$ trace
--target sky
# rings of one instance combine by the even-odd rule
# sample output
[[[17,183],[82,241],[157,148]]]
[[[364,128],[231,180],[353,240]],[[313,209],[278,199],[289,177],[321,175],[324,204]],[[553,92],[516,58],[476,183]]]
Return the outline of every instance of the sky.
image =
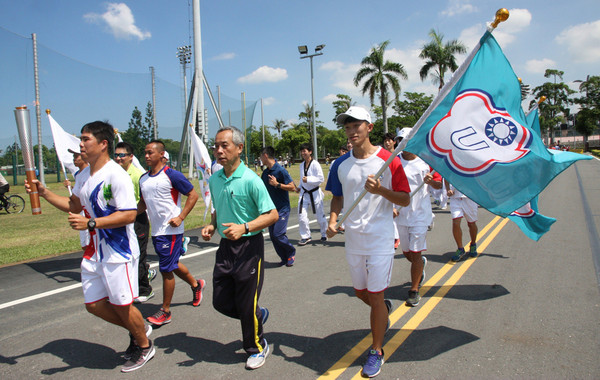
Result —
[[[362,60],[376,44],[389,40],[386,59],[402,63],[409,79],[400,81],[402,91],[437,94],[437,86],[429,80],[421,81],[418,72],[424,62],[418,56],[432,29],[442,32],[445,40],[459,39],[470,51],[484,32],[486,23],[492,21],[496,10],[503,7],[510,10],[510,18],[495,30],[494,34],[517,75],[532,88],[550,80],[542,76],[548,67],[564,71],[564,81],[577,90],[576,80],[585,80],[587,75],[600,75],[600,4],[597,0],[545,1],[442,0],[415,2],[388,0],[376,1],[330,0],[279,1],[275,0],[200,1],[203,70],[214,94],[218,85],[222,94],[238,100],[244,91],[247,100],[263,99],[264,123],[271,126],[276,118],[295,123],[305,104],[311,104],[310,59],[301,59],[297,47],[306,44],[312,54],[316,45],[325,44],[322,55],[314,58],[314,101],[321,120],[327,128],[335,129],[333,103],[336,94],[348,94],[359,105],[369,108],[370,102],[352,82]],[[192,1],[131,0],[122,2],[63,0],[0,0],[0,28],[28,38],[35,32],[39,44],[75,61],[112,72],[130,74],[126,78],[146,77],[152,65],[157,77],[182,92],[182,69],[176,54],[176,47],[192,43]],[[5,79],[0,96],[0,149],[4,149],[16,129],[12,110],[19,104],[34,105],[33,82],[28,80],[25,95],[18,91],[14,82]],[[131,114],[110,115],[112,96],[104,96],[97,103],[106,102],[102,112],[76,105],[53,115],[58,121],[69,120],[67,130],[75,134],[85,122],[107,117],[124,129]],[[182,107],[175,109],[157,105],[157,114],[172,121],[169,129],[159,130],[159,136],[175,138],[180,130]],[[24,52],[22,57],[1,57],[0,71],[7,70],[7,60],[31,60],[31,53]],[[41,109],[50,108],[61,100],[43,92]],[[84,98],[92,89],[83,87],[81,91],[71,91],[70,96]],[[253,125],[261,125],[261,110],[259,102],[254,115]],[[43,135],[50,136],[48,123],[43,121]],[[65,66],[63,75],[69,77],[69,69]],[[467,54],[457,57],[460,63]],[[182,103],[183,94],[175,101]],[[205,98],[205,107],[211,107]]]

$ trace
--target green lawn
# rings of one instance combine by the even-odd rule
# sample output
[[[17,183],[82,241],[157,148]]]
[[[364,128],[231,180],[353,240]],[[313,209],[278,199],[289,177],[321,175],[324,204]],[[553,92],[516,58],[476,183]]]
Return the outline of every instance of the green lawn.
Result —
[[[42,199],[41,203],[42,215],[32,215],[29,198],[24,189],[22,176],[18,180],[21,185],[11,186],[9,194],[20,194],[26,201],[26,207],[24,212],[20,214],[7,214],[4,210],[0,211],[0,261],[0,265],[4,265],[67,253],[81,250],[78,232],[71,229],[67,222],[67,214],[59,211]],[[186,219],[185,224],[186,230],[201,227],[209,221],[210,216],[208,214],[206,222],[203,218],[205,206],[200,199],[194,209]],[[46,179],[48,187],[54,192],[61,195],[68,196],[68,191],[62,184],[56,183],[56,175],[47,175]],[[295,164],[288,170],[297,185],[299,182],[299,164]],[[298,195],[290,192],[290,199],[293,211],[298,201]],[[325,177],[327,178],[329,167],[322,165]],[[326,191],[326,206],[332,195]],[[7,178],[12,184],[12,178]],[[198,183],[195,179],[196,188]]]

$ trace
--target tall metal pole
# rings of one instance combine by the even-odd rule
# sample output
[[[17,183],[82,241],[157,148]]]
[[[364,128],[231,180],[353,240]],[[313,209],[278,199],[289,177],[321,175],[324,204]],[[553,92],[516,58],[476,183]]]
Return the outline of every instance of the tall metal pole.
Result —
[[[156,107],[155,86],[155,76],[154,67],[150,66],[151,77],[152,85],[152,115],[153,133],[153,137],[154,139],[158,139],[157,129],[156,116]]]
[[[262,134],[262,147],[265,148],[265,132],[264,119],[263,100],[261,97],[261,116]]]
[[[193,24],[194,46],[194,60],[196,85],[195,89],[197,102],[196,112],[199,118],[198,124],[204,125],[204,93],[202,83],[202,78],[203,66],[202,62],[201,31],[200,4],[200,0],[193,0]],[[204,128],[202,128],[202,133],[204,134]]]
[[[248,148],[249,140],[247,136],[246,124],[245,93],[243,92],[241,93],[242,99],[242,122],[244,134],[244,140],[245,160],[245,161],[248,166]]]
[[[39,87],[38,65],[37,50],[37,42],[36,35],[34,32],[32,35],[33,47],[34,71],[35,94],[36,102],[36,117],[37,121],[38,143],[38,163],[39,179],[42,184],[45,185],[44,161],[43,158],[42,137],[41,124],[41,112],[40,108]]]
[[[313,155],[316,162],[318,163],[318,153],[317,144],[316,121],[315,113],[314,90],[314,85],[313,62],[313,55],[310,56],[311,79],[311,89],[312,109],[312,113],[311,117],[312,121],[313,141]]]
[[[313,61],[313,57],[318,56],[324,54],[320,51],[326,46],[323,44],[319,45],[315,48],[315,53],[311,54],[307,54],[308,50],[306,45],[301,46],[297,47],[301,55],[300,59],[310,58],[311,82],[311,95],[312,105],[311,120],[312,124],[313,144],[313,158],[318,161],[318,153],[317,140],[315,108],[314,95],[314,82]]]

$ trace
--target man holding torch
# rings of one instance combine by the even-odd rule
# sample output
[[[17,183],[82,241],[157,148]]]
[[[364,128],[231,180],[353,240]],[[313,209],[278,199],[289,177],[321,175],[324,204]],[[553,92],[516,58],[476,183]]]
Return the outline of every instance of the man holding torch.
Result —
[[[35,184],[40,196],[59,209],[69,213],[68,220],[73,230],[90,230],[91,240],[85,251],[81,266],[82,286],[87,311],[108,322],[123,327],[130,332],[130,345],[123,356],[127,361],[121,369],[124,372],[129,372],[140,368],[155,355],[155,347],[147,336],[151,331],[151,326],[146,327],[141,312],[131,304],[138,293],[138,269],[139,249],[133,225],[138,211],[132,182],[126,172],[110,158],[114,137],[114,128],[106,122],[97,121],[83,125],[80,146],[82,154],[86,154],[89,164],[78,176],[73,193],[70,198],[57,195],[48,190],[37,180],[33,180],[25,186],[29,193]],[[79,214],[83,209],[88,212],[90,218]]]

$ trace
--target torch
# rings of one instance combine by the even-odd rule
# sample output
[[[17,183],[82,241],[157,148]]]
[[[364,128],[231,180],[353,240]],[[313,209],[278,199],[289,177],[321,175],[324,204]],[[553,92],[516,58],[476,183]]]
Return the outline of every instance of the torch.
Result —
[[[32,181],[36,179],[31,136],[30,117],[29,111],[26,106],[16,107],[14,112],[22,150],[27,180],[31,187],[30,198],[32,213],[34,215],[42,214],[37,186]]]

